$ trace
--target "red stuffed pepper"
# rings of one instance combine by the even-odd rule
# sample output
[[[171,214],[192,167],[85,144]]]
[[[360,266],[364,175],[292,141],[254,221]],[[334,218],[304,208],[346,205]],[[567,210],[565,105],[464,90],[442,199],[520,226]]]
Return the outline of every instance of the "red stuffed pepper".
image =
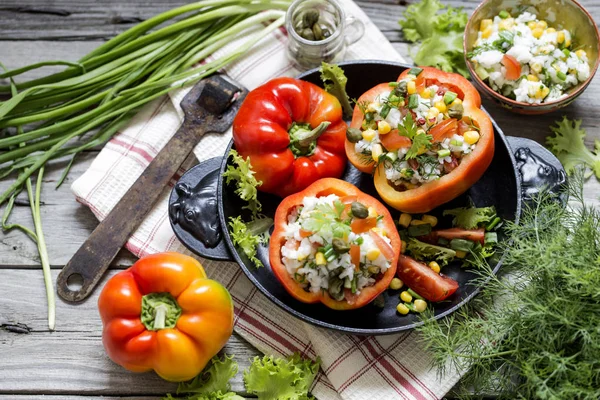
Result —
[[[478,92],[467,80],[458,74],[446,73],[430,67],[405,70],[396,82],[380,84],[364,94],[358,100],[351,125],[352,129],[346,141],[346,151],[351,162],[362,171],[371,172],[376,168],[374,175],[375,186],[379,194],[388,205],[407,213],[423,213],[451,200],[463,193],[481,177],[491,162],[494,152],[494,133],[490,117],[480,109],[481,100]]]
[[[341,177],[346,164],[344,144],[347,125],[342,118],[342,107],[337,99],[314,84],[291,78],[276,78],[250,92],[241,107],[233,123],[233,138],[236,149],[242,157],[249,158],[257,179],[262,182],[259,190],[284,197],[302,190],[318,179],[326,177]]]
[[[388,209],[376,199],[362,192],[350,183],[332,178],[325,178],[314,183],[304,190],[284,199],[277,209],[275,216],[275,227],[270,239],[270,264],[275,275],[289,293],[298,300],[307,303],[322,303],[331,308],[339,310],[356,309],[369,303],[387,288],[396,271],[401,241]]]

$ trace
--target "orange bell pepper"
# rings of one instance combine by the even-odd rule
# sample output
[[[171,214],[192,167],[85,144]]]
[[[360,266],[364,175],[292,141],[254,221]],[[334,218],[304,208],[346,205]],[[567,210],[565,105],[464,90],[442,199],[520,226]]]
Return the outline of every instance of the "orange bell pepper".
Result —
[[[200,263],[191,257],[177,253],[161,253],[141,258],[130,268],[115,275],[107,282],[100,295],[98,305],[103,325],[103,343],[107,353],[113,361],[131,371],[142,372],[153,370],[164,379],[170,381],[185,381],[197,376],[211,359],[227,342],[233,331],[233,304],[229,292],[218,282],[208,279]]]
[[[324,178],[317,181],[302,191],[287,197],[278,206],[274,219],[274,230],[271,236],[269,252],[270,264],[274,274],[288,292],[299,301],[306,303],[321,303],[330,308],[338,310],[346,310],[360,308],[372,301],[388,287],[395,274],[401,247],[401,241],[393,220],[387,208],[375,198],[361,191],[350,183],[334,178]],[[390,262],[390,267],[376,279],[374,285],[363,288],[357,296],[346,293],[346,298],[342,300],[334,300],[327,291],[311,292],[304,289],[288,272],[282,261],[281,249],[286,243],[285,232],[288,216],[296,206],[302,204],[304,198],[310,196],[323,197],[332,194],[361,203],[367,207],[373,207],[382,220],[391,245],[376,235],[380,234],[367,230],[374,239],[380,250]],[[355,261],[360,255],[360,249],[356,246],[350,248],[351,256]],[[355,266],[359,263],[354,261]]]
[[[492,161],[494,154],[494,132],[490,117],[481,108],[481,99],[479,94],[472,84],[459,74],[447,73],[431,67],[419,67],[423,69],[419,76],[425,78],[427,87],[434,84],[455,92],[462,101],[464,112],[462,121],[450,120],[450,124],[445,122],[444,127],[453,127],[454,133],[462,134],[465,130],[464,125],[464,119],[468,120],[479,128],[480,138],[474,150],[463,158],[455,169],[436,180],[425,183],[415,188],[402,191],[397,190],[386,178],[384,163],[379,164],[374,174],[375,188],[385,203],[398,210],[409,213],[424,213],[455,198],[470,188],[473,184],[479,180]],[[439,140],[450,134],[444,129],[439,132],[435,132]],[[402,80],[409,73],[408,69],[399,76],[398,81]]]

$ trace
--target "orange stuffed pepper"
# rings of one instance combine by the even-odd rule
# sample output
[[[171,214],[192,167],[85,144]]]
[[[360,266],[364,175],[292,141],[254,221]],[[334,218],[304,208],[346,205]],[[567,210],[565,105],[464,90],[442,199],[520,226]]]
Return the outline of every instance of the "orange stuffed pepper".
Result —
[[[115,275],[107,283],[100,294],[98,306],[103,324],[103,344],[109,356],[113,361],[131,371],[142,372],[153,370],[164,379],[170,381],[184,381],[194,378],[228,341],[233,329],[233,304],[229,292],[218,282],[208,279],[200,263],[191,257],[176,253],[161,253],[142,258],[130,268]]]
[[[362,95],[357,102],[345,146],[350,162],[363,172],[374,172],[374,183],[379,194],[388,205],[406,213],[423,213],[451,200],[463,193],[481,177],[492,161],[494,153],[494,132],[490,118],[481,108],[481,97],[470,82],[458,74],[448,73],[429,67],[405,70],[396,82],[380,84]]]
[[[355,309],[364,306],[373,300],[388,287],[395,274],[401,246],[401,241],[390,213],[384,205],[374,198],[362,192],[350,183],[332,178],[325,178],[315,182],[304,190],[284,199],[277,209],[274,222],[275,226],[270,242],[270,264],[275,275],[289,293],[298,300],[307,303],[322,303],[330,308],[338,310]]]

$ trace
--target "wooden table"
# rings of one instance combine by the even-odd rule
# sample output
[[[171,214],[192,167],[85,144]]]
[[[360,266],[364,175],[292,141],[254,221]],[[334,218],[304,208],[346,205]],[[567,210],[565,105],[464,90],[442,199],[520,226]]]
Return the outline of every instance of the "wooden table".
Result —
[[[129,373],[111,362],[105,354],[101,344],[101,326],[96,306],[98,292],[82,305],[72,306],[57,299],[57,323],[55,332],[48,332],[44,285],[36,246],[20,232],[13,231],[0,236],[0,400],[41,399],[57,399],[74,400],[99,396],[156,399],[175,388],[152,373],[142,374]],[[140,21],[186,2],[181,0],[130,0],[126,1],[110,0],[3,0],[0,4],[0,59],[9,69],[44,60],[76,60],[110,38]],[[56,182],[65,164],[57,162],[48,168],[44,179],[42,217],[54,278],[98,223],[90,211],[76,202],[69,189],[70,183],[85,171],[97,154],[98,150],[86,152],[77,159],[65,184],[55,191]],[[519,116],[502,109],[488,101],[484,104],[506,134],[532,138],[542,143],[550,132],[548,127],[563,115],[583,119],[583,126],[588,132],[587,145],[591,147],[595,138],[600,140],[600,76],[596,76],[589,88],[576,102],[562,111],[543,116]],[[406,7],[406,1],[378,0],[357,2],[405,58],[410,61],[410,46],[404,39],[397,23]],[[224,350],[228,353],[236,354],[241,371],[258,352],[235,333]],[[30,224],[30,210],[23,197],[16,208],[11,220]],[[135,258],[123,250],[112,266],[109,276],[133,263]],[[593,177],[586,185],[586,198],[595,202],[600,186]],[[593,0],[580,1],[600,22],[600,3]],[[470,13],[479,2],[475,0],[449,1],[453,6],[464,6]],[[26,325],[31,331],[27,335],[12,332],[10,327],[18,323]],[[235,391],[244,393],[243,384],[239,374],[232,386]],[[27,75],[37,77],[53,70],[49,68]],[[0,191],[9,185],[2,181]]]

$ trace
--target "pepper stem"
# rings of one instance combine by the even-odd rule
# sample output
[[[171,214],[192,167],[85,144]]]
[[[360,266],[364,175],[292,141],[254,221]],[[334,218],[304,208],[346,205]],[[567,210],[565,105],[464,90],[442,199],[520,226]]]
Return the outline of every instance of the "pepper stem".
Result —
[[[306,124],[293,124],[289,131],[290,137],[290,148],[295,156],[306,156],[311,155],[316,147],[316,140],[321,136],[331,123],[328,121],[323,121],[319,125],[310,131],[310,125]]]
[[[140,317],[141,321],[148,330],[152,330],[154,331],[163,329],[174,328],[182,312],[182,311],[175,298],[170,293],[151,293],[142,297],[142,309]]]

